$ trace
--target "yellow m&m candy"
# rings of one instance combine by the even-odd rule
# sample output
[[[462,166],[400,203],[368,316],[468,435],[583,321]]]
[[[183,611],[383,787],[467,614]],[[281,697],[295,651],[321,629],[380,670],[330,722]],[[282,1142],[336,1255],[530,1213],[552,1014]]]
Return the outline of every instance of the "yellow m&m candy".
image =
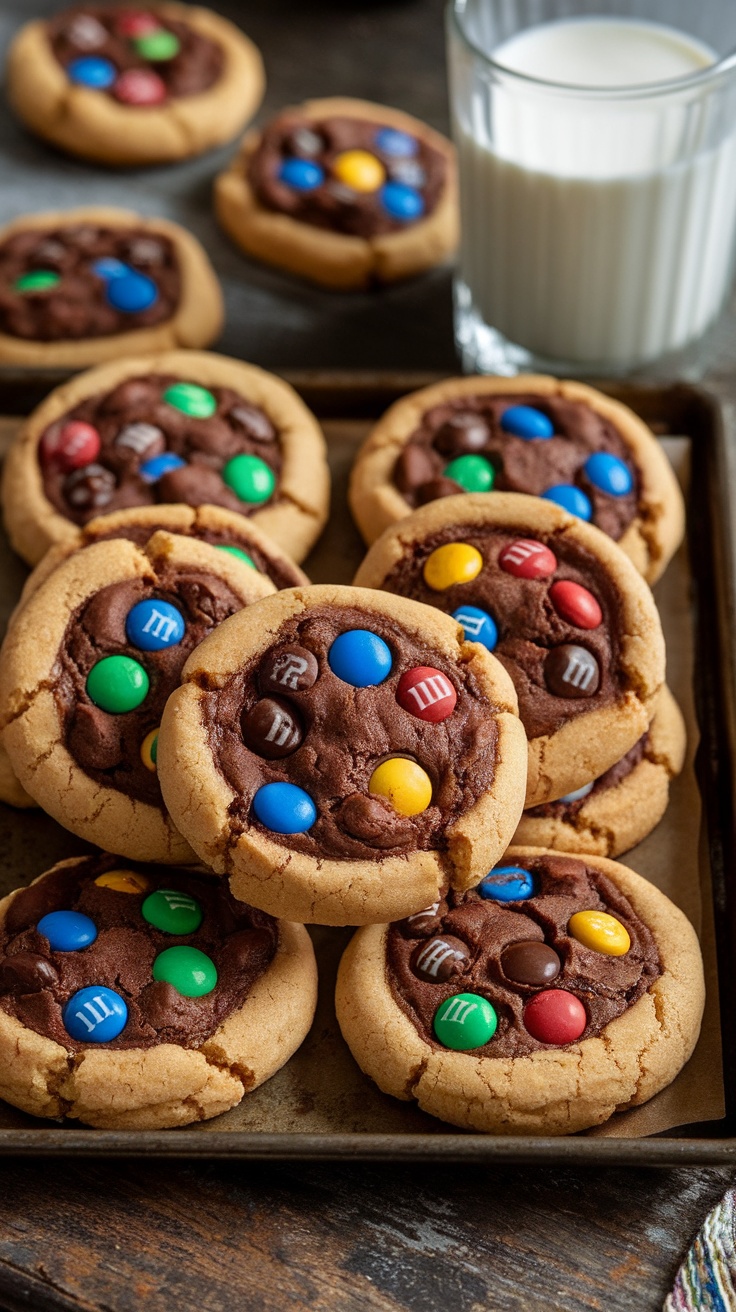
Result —
[[[366,150],[355,149],[342,152],[334,161],[333,172],[335,177],[353,190],[360,192],[371,192],[377,190],[385,180],[385,170],[380,160]]]
[[[596,910],[576,912],[571,918],[568,925],[569,934],[585,947],[605,955],[621,956],[627,953],[630,947],[630,937],[624,925],[610,914]]]
[[[99,886],[130,894],[143,894],[149,889],[149,881],[139,873],[128,870],[120,869],[109,871],[97,877],[94,882]]]
[[[405,758],[398,757],[385,760],[374,770],[369,782],[369,793],[385,797],[400,815],[413,816],[425,811],[432,801],[432,785],[429,776],[416,762]]]
[[[146,768],[152,772],[156,772],[156,751],[159,729],[157,728],[148,733],[141,744],[140,753],[141,759]]]
[[[435,591],[443,591],[456,584],[467,583],[476,578],[483,566],[483,557],[476,548],[466,543],[450,543],[435,549],[428,557],[423,570],[423,577],[428,586]]]

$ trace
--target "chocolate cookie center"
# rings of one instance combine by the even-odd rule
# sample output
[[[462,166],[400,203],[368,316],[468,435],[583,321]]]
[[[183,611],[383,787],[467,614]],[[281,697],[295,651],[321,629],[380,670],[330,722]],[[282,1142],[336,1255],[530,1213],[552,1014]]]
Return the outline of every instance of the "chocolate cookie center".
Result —
[[[452,894],[431,909],[389,927],[387,941],[387,979],[396,1002],[432,1047],[451,1047],[491,1058],[523,1057],[550,1046],[563,1046],[594,1036],[636,1002],[661,974],[659,955],[651,933],[613,882],[580,859],[549,855],[524,860],[523,866],[499,866],[474,891]]]
[[[201,700],[214,761],[236,795],[230,809],[233,826],[257,825],[273,841],[310,856],[380,860],[386,853],[447,848],[447,828],[492,786],[496,768],[498,731],[493,708],[467,664],[454,663],[406,631],[392,617],[349,607],[316,607],[306,616],[283,624],[271,648]]]
[[[275,955],[279,928],[273,918],[231,898],[226,883],[181,869],[125,864],[115,857],[94,856],[48,874],[13,898],[0,933],[0,1007],[27,1027],[73,1052],[100,1046],[122,1050],[172,1042],[186,1048],[199,1047],[242,1004]]]
[[[385,125],[343,115],[327,116],[316,121],[294,112],[284,114],[265,127],[258,147],[247,164],[249,180],[262,205],[317,227],[366,238],[403,230],[434,212],[447,179],[445,158],[421,137]]]
[[[179,303],[181,276],[174,245],[167,237],[137,228],[80,224],[46,229],[26,229],[17,232],[0,244],[0,332],[23,339],[44,342],[108,336],[153,326],[171,319]]]

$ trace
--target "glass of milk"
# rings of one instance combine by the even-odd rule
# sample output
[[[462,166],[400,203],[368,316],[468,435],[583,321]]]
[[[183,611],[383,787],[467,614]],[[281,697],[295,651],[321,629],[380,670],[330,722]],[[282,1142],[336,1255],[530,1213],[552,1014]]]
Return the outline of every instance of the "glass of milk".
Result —
[[[448,43],[453,131],[459,154],[462,226],[461,256],[456,284],[456,338],[467,371],[509,374],[536,368],[565,374],[622,375],[657,363],[657,372],[696,373],[703,362],[702,339],[723,308],[732,282],[736,244],[736,0],[449,0]]]

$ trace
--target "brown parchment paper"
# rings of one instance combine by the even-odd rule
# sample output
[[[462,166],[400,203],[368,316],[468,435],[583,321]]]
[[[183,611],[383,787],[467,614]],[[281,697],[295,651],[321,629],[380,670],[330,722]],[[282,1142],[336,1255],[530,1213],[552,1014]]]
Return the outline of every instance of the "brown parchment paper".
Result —
[[[695,1054],[676,1082],[645,1106],[616,1116],[592,1134],[628,1138],[656,1134],[675,1127],[722,1117],[724,1103],[714,941],[707,850],[701,834],[701,805],[692,765],[697,741],[692,691],[693,653],[689,568],[685,551],[681,550],[655,591],[662,616],[668,652],[668,681],[685,714],[689,737],[688,758],[682,777],[673,784],[669,811],[657,830],[622,860],[655,883],[683,909],[701,934],[708,992],[704,1026]],[[447,1134],[458,1132],[419,1111],[416,1106],[384,1096],[358,1069],[341,1037],[334,1013],[333,999],[336,968],[352,931],[311,927],[320,972],[320,997],[314,1025],[302,1048],[278,1074],[226,1115],[194,1127],[200,1134],[227,1131],[283,1133]],[[350,582],[365,550],[347,511],[346,492],[349,467],[370,425],[361,421],[325,422],[333,476],[332,512],[327,529],[305,567],[314,582]],[[90,849],[40,811],[18,812],[0,804],[0,895],[32,879],[58,860]],[[27,570],[0,536],[0,621],[3,627],[18,597]],[[689,441],[670,438],[664,444],[682,480],[686,478]],[[0,1102],[0,1130],[43,1124]],[[0,418],[0,454],[5,451],[19,421]]]

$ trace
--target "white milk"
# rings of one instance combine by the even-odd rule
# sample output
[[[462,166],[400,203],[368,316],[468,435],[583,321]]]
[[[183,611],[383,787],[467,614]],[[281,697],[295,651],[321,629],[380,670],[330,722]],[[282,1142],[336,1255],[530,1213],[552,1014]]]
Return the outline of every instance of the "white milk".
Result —
[[[532,353],[552,360],[633,367],[680,348],[698,337],[719,312],[728,290],[736,214],[736,131],[732,123],[713,138],[720,143],[697,154],[710,110],[705,91],[682,88],[663,114],[657,96],[581,100],[514,79],[502,79],[502,84],[476,90],[470,121],[454,123],[460,158],[463,235],[460,274],[485,322]],[[549,82],[588,88],[632,87],[686,77],[714,63],[714,52],[684,34],[663,26],[633,20],[592,18],[564,20],[527,29],[491,52],[495,63]]]

